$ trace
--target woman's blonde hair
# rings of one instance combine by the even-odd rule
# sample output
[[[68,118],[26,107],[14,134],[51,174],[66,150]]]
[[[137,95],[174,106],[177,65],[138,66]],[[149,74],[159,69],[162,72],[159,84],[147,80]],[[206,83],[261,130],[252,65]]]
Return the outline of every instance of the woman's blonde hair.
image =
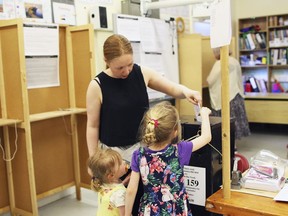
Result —
[[[91,182],[91,188],[96,191],[98,192],[102,192],[102,185],[105,183],[110,183],[110,181],[108,177],[109,174],[111,174],[115,173],[115,167],[120,166],[122,162],[122,158],[120,154],[116,151],[108,148],[109,149],[97,149],[96,153],[93,156],[89,157],[87,164],[91,171],[93,175]]]
[[[157,104],[150,108],[145,114],[141,122],[139,131],[140,137],[141,142],[149,146],[165,141],[168,141],[172,143],[177,143],[181,138],[181,126],[178,112],[175,106],[168,102],[164,101]],[[178,131],[178,136],[169,140],[171,138],[171,134],[176,130]]]
[[[105,61],[109,63],[112,60],[121,56],[125,54],[133,54],[133,50],[130,42],[127,38],[122,35],[118,34],[114,34],[110,36],[109,36],[104,43],[103,48],[103,52],[105,60]]]

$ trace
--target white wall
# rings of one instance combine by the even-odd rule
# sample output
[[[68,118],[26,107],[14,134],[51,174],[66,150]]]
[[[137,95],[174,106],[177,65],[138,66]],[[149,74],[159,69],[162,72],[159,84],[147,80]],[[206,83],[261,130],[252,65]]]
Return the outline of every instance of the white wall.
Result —
[[[89,13],[91,8],[99,6],[105,6],[107,9],[108,22],[108,26],[112,26],[113,26],[112,18],[113,13],[121,13],[121,2],[120,0],[116,0],[110,1],[113,3],[101,4],[82,3],[86,1],[75,0],[76,15],[76,19],[77,25],[81,25],[88,24],[89,22]],[[94,32],[95,50],[96,72],[97,75],[99,73],[106,68],[103,55],[103,44],[107,37],[108,37],[113,34],[113,27],[112,28],[112,30],[95,30]],[[106,1],[101,1],[104,2]]]
[[[238,32],[238,19],[241,18],[270,15],[277,14],[283,14],[288,13],[288,0],[231,0],[232,26],[232,35],[237,38]],[[85,1],[75,0],[76,13],[77,15],[76,17],[77,25],[85,24],[89,23],[89,11],[92,7],[99,6],[106,6],[109,12],[111,12],[107,15],[112,17],[112,13],[121,13],[121,0],[116,0],[110,1],[113,3],[98,5],[100,4],[84,4]],[[96,74],[106,68],[103,58],[103,53],[102,48],[103,44],[107,37],[114,33],[111,31],[105,31],[95,30],[95,40]],[[177,14],[170,12],[173,14],[160,14],[160,17],[166,19],[170,17],[170,15],[173,17],[182,16],[187,17],[187,11],[178,8],[174,9],[179,13],[184,13],[182,14]],[[173,10],[173,8],[169,8],[169,10],[164,10],[165,12]],[[108,23],[109,26],[113,23]],[[187,31],[189,28],[187,25]]]

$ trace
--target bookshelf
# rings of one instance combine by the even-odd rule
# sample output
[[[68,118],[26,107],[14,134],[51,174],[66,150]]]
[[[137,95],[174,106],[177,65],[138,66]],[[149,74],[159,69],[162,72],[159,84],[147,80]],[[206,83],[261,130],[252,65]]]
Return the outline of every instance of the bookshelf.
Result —
[[[278,15],[273,15],[256,17],[244,18],[238,20],[239,60],[242,68],[244,91],[245,89],[245,103],[249,122],[266,123],[287,124],[288,122],[287,112],[279,106],[288,106],[288,18],[288,14],[280,14]],[[259,107],[261,106],[266,106],[266,109]],[[277,116],[283,116],[279,118],[273,119]],[[264,117],[263,112],[268,115]]]
[[[77,197],[80,200],[80,176],[78,143],[86,144],[85,134],[86,110],[85,102],[86,89],[91,79],[95,76],[94,43],[94,31],[92,25],[76,26],[74,27],[59,25],[59,70],[60,86],[27,89],[25,53],[24,48],[24,32],[22,19],[0,20],[0,106],[1,110],[0,117],[0,134],[1,142],[4,147],[7,159],[16,151],[15,157],[10,161],[0,160],[0,173],[1,177],[0,188],[1,192],[0,205],[0,214],[10,211],[11,215],[38,215],[38,200],[50,196],[72,187],[76,187]],[[77,58],[72,53],[78,53]]]

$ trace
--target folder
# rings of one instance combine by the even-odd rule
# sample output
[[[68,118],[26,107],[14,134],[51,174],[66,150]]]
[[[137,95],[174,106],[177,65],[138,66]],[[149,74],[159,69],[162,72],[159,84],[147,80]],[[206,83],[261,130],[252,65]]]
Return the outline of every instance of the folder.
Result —
[[[254,43],[253,39],[250,33],[246,35],[248,36],[247,37],[250,47],[251,50],[254,50],[256,47]]]
[[[251,84],[252,90],[254,92],[259,92],[259,89],[257,85],[256,80],[254,77],[250,77],[249,80]]]

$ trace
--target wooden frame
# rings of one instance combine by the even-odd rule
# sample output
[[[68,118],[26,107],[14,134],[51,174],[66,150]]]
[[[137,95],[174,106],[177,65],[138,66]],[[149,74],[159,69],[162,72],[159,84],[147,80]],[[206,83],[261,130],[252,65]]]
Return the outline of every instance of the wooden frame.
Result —
[[[48,88],[27,89],[24,46],[23,21],[20,19],[0,21],[0,65],[1,69],[0,76],[1,114],[0,125],[3,132],[2,136],[5,144],[6,157],[16,150],[14,144],[17,136],[17,152],[14,159],[6,162],[7,182],[1,181],[0,188],[8,184],[9,198],[5,195],[5,200],[0,203],[0,212],[10,210],[12,214],[29,215],[38,215],[37,200],[51,195],[76,185],[77,196],[80,200],[79,180],[80,178],[78,161],[78,139],[85,137],[85,132],[81,130],[82,135],[78,136],[78,116],[81,126],[86,120],[82,118],[86,112],[85,103],[86,88],[95,72],[94,46],[93,26],[89,25],[77,27],[59,26],[59,64],[60,86]],[[5,172],[2,161],[0,165],[1,173]],[[80,139],[86,146],[86,140]],[[81,46],[86,49],[76,49]],[[83,65],[82,70],[78,69]]]

